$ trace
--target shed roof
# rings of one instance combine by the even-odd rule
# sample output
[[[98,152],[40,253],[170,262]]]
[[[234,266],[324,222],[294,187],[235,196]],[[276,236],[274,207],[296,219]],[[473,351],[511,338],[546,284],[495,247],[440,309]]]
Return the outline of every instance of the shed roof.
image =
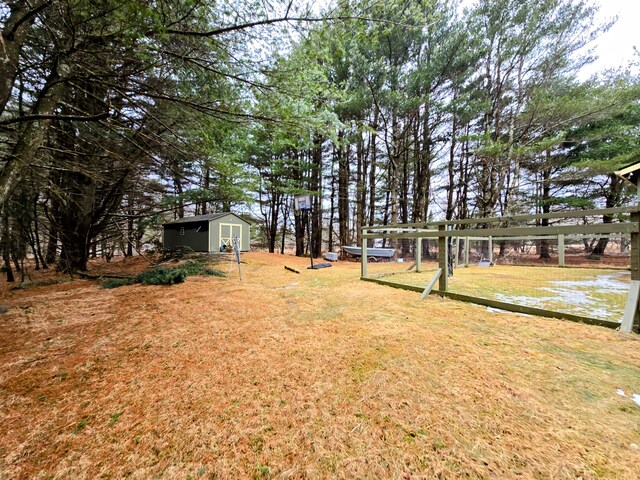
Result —
[[[203,215],[182,218],[174,220],[173,221],[164,223],[163,225],[167,225],[176,224],[198,222],[207,221],[211,221],[223,217],[227,215],[232,215],[247,223],[251,223],[246,220],[231,212],[223,212],[219,213],[214,213]]]
[[[635,185],[638,185],[639,172],[640,168],[640,162],[635,162],[628,165],[619,170],[615,171],[615,174],[619,176],[625,180]]]

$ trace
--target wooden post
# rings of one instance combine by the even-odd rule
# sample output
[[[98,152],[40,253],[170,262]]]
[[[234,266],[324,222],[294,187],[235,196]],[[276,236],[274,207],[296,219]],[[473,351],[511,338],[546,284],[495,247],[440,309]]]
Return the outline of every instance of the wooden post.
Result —
[[[488,261],[491,263],[493,263],[493,238],[490,236],[488,239]]]
[[[559,234],[558,237],[558,266],[561,267],[565,267],[565,238],[564,234]]]
[[[628,295],[620,330],[621,332],[630,333],[633,329],[633,324],[638,311],[638,305],[640,293],[640,281],[631,280]]]
[[[465,237],[464,242],[464,266],[467,267],[469,266],[469,237]]]
[[[631,255],[631,281],[640,281],[640,233],[631,233],[630,247]],[[637,307],[634,315],[633,328],[635,332],[640,333],[640,316]],[[640,224],[640,212],[633,212],[631,215],[631,223]],[[637,188],[639,205],[640,203],[640,183],[638,183]]]
[[[417,238],[416,241],[416,254],[415,258],[416,272],[419,273],[421,272],[421,266],[422,244],[422,238]]]
[[[454,266],[456,269],[459,265],[459,250],[460,244],[459,246],[460,241],[460,237],[456,237],[455,240],[455,249],[454,262]]]
[[[430,293],[438,279],[441,278],[442,273],[442,269],[439,268],[436,272],[423,291],[420,297],[420,300],[424,300]]]
[[[447,237],[443,235],[438,237],[438,247],[439,267],[442,271],[439,280],[439,290],[445,292],[447,291],[448,283],[448,271]],[[438,230],[443,233],[446,229],[446,225],[439,225]]]
[[[367,278],[367,261],[368,263],[367,254],[367,240],[363,237],[361,244],[361,278]]]

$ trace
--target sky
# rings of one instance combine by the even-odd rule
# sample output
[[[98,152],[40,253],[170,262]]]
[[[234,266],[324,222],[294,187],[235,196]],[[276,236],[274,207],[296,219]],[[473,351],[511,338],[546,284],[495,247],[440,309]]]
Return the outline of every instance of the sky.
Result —
[[[594,0],[594,4],[601,6],[598,15],[599,19],[603,20],[618,16],[618,20],[610,29],[594,42],[594,53],[600,58],[582,72],[587,75],[610,68],[626,66],[633,57],[633,46],[640,48],[640,25],[638,21],[640,17],[640,0]]]

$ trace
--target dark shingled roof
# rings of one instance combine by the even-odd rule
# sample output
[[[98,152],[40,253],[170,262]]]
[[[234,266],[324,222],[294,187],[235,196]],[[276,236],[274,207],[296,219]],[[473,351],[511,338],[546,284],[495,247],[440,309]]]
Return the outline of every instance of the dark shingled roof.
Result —
[[[165,225],[188,223],[214,220],[230,214],[242,219],[242,218],[237,215],[230,212],[224,212],[220,213],[214,213],[203,215],[188,217],[186,217],[169,222],[162,224]]]

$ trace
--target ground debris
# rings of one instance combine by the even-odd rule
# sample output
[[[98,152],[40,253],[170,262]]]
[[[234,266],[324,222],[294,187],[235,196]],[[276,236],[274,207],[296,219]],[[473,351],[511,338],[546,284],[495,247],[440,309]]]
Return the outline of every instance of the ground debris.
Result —
[[[189,277],[181,285],[106,290],[85,279],[16,291],[0,285],[0,293],[11,314],[0,317],[0,445],[2,478],[209,478],[491,478],[512,478],[515,471],[524,478],[637,478],[637,461],[628,451],[640,443],[637,408],[611,394],[613,384],[632,391],[640,377],[640,357],[636,343],[609,329],[510,314],[492,315],[480,307],[436,298],[420,304],[417,294],[359,281],[359,264],[338,261],[332,268],[296,277],[295,289],[285,264],[303,270],[308,259],[248,252],[244,282],[215,277]],[[89,272],[137,275],[149,265],[136,258],[90,265]]]

